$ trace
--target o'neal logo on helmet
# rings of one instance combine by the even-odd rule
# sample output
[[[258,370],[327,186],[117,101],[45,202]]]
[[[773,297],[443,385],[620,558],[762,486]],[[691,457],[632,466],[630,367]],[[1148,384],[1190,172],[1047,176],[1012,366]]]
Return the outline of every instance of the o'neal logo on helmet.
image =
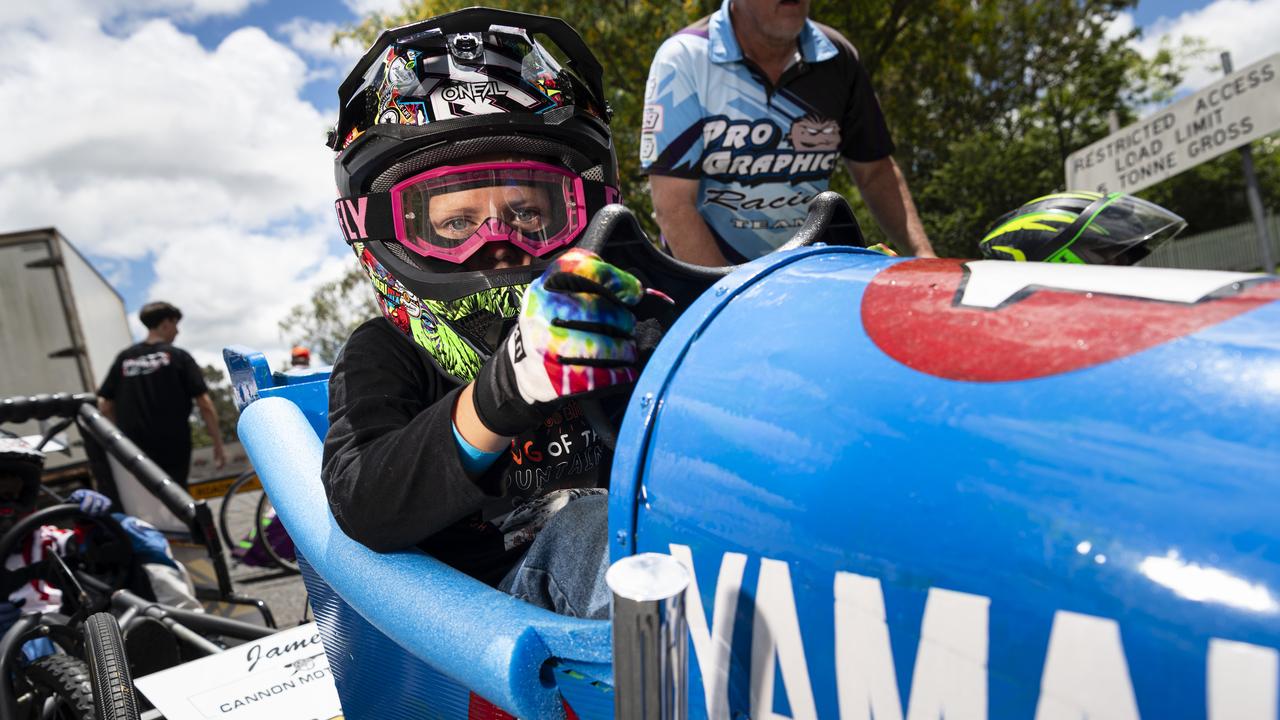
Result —
[[[416,344],[426,350],[441,371],[463,382],[469,382],[474,379],[486,357],[450,327],[449,321],[456,321],[478,312],[488,312],[503,318],[513,318],[518,311],[520,298],[528,285],[495,288],[451,301],[422,300],[407,289],[377,261],[363,243],[356,242],[354,249],[373,286],[380,310],[389,321]]]
[[[508,58],[502,51],[501,44],[491,40],[486,45],[486,73],[459,64],[449,53],[429,54],[413,48],[388,47],[383,55],[381,78],[370,89],[376,94],[376,123],[383,124],[425,125],[435,121],[498,113],[537,113],[566,104],[572,99],[556,78],[556,69]],[[360,134],[356,130],[346,141],[352,140]],[[531,54],[525,59],[538,56]]]

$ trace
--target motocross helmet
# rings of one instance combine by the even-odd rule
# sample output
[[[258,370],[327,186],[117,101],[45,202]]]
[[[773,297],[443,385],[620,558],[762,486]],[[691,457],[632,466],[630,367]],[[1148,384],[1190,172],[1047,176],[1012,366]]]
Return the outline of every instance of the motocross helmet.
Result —
[[[979,243],[983,256],[990,259],[1120,265],[1132,265],[1149,255],[1158,246],[1176,236],[1187,224],[1182,218],[1159,206],[1124,193],[1103,194],[1085,191],[1069,191],[1036,198],[997,220],[994,227]]]
[[[34,448],[22,439],[15,437],[0,436],[0,534],[4,533],[22,517],[31,512],[37,501],[44,462],[44,454]]]
[[[600,64],[571,26],[556,18],[484,8],[470,8],[382,32],[339,88],[340,114],[328,144],[336,152],[337,214],[342,231],[370,277],[383,314],[414,342],[424,348],[441,371],[463,382],[470,381],[513,324],[522,293],[557,253],[577,243],[591,215],[617,198],[618,178]],[[490,242],[509,242],[535,258],[532,265],[476,270],[463,265],[469,257]],[[485,198],[465,222],[438,213],[439,202],[468,192]],[[552,41],[564,63],[542,43]]]

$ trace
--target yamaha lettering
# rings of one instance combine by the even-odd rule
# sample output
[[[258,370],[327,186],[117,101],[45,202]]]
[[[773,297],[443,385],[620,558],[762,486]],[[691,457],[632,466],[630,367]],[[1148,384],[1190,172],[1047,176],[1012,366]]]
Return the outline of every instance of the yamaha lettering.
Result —
[[[989,658],[1010,651],[990,644],[1000,605],[987,596],[939,588],[922,588],[923,599],[911,598],[912,608],[899,607],[878,578],[837,570],[824,586],[795,582],[789,563],[765,557],[755,560],[731,551],[697,563],[704,572],[699,576],[690,546],[672,543],[669,551],[691,574],[686,603],[694,668],[701,679],[702,697],[691,686],[690,707],[705,706],[707,718],[725,720],[731,717],[817,719],[820,691],[833,687],[840,718],[887,720],[984,720],[991,705],[1009,706],[994,694],[1016,688],[988,671]],[[1045,614],[1043,626],[1024,630],[1023,639],[1044,638],[1039,693],[1033,704],[1035,720],[1091,718],[1138,720],[1141,716],[1121,625],[1111,618],[1062,609]],[[1280,655],[1277,649],[1213,637],[1194,650],[1202,661],[1208,719],[1272,720],[1276,717]],[[829,607],[828,621],[804,616],[797,609],[816,605]],[[810,657],[833,657],[833,666],[811,667]],[[812,633],[815,625],[832,628],[835,636]],[[748,581],[748,570],[756,570],[754,588]],[[778,712],[780,701],[790,708],[786,714]],[[1027,622],[1029,617],[1009,618],[1010,622]],[[1187,716],[1205,716],[1190,708]]]

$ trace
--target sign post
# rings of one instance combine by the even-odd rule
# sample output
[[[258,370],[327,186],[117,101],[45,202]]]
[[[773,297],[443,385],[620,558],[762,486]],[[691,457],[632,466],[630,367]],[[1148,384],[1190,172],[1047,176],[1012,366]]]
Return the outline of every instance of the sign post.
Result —
[[[1240,150],[1246,185],[1246,195],[1257,231],[1257,238],[1259,245],[1259,254],[1264,272],[1271,273],[1275,271],[1275,264],[1271,254],[1271,246],[1269,229],[1267,225],[1253,162],[1251,146],[1246,143]],[[1221,57],[1224,74],[1229,76],[1233,70],[1230,52],[1222,52]]]

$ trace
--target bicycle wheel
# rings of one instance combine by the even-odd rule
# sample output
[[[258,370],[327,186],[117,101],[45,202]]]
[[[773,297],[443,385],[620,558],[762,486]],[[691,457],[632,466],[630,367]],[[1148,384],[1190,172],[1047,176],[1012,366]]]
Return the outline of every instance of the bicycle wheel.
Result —
[[[117,620],[109,613],[103,612],[92,615],[86,620],[83,631],[90,678],[93,690],[93,701],[98,720],[139,720],[138,706],[122,638]]]
[[[255,522],[255,511],[260,497],[264,496],[257,474],[252,469],[242,473],[230,487],[224,496],[219,511],[219,532],[228,551],[237,559],[243,558],[251,549],[258,532],[258,527]]]
[[[94,720],[93,688],[88,667],[83,661],[69,655],[55,654],[39,658],[22,671],[33,688],[36,706],[36,717],[64,720]]]
[[[270,557],[280,568],[293,573],[300,573],[293,542],[282,523],[276,515],[267,494],[263,491],[255,515],[256,523],[263,548]]]

